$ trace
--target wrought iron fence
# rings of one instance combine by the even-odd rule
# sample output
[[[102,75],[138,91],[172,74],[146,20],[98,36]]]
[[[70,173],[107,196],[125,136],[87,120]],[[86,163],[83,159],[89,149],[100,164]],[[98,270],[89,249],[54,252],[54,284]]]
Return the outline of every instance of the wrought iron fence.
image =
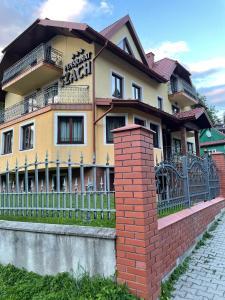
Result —
[[[105,165],[97,165],[93,156],[93,164],[85,164],[82,154],[79,162],[73,162],[69,154],[68,161],[62,161],[58,158],[53,161],[49,160],[47,154],[45,160],[39,163],[37,156],[33,163],[27,163],[27,159],[22,167],[16,163],[15,168],[10,171],[7,165],[5,172],[1,173],[0,180],[0,215],[9,216],[36,217],[49,217],[66,218],[89,221],[100,219],[114,220],[115,216],[115,208],[112,167],[109,163],[108,156]]]
[[[58,87],[58,85],[54,85],[49,87],[45,90],[33,93],[33,94],[26,97],[20,102],[5,109],[0,109],[0,123],[3,123],[19,117],[23,115],[37,110],[51,104],[62,104],[85,103],[89,103],[89,86],[83,85],[72,86],[61,88]]]
[[[40,62],[47,62],[53,65],[55,65],[59,67],[62,67],[62,53],[59,51],[55,49],[48,44],[44,44],[42,43],[10,67],[3,73],[3,76],[2,85],[6,84],[24,72],[32,68]]]
[[[169,161],[162,161],[155,167],[157,200],[158,210],[159,215],[165,215],[193,205],[202,201],[207,201],[212,199],[219,195],[220,190],[220,186],[218,172],[215,164],[211,156],[208,155],[202,158],[192,155],[188,155],[186,156],[175,157],[176,159]]]

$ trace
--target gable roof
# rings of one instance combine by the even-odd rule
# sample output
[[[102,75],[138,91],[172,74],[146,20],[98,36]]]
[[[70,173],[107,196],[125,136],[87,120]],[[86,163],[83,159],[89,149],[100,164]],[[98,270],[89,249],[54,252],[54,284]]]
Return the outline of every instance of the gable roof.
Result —
[[[201,132],[200,139],[200,143],[202,146],[213,145],[225,144],[225,134],[220,131],[214,127],[213,126],[210,130],[212,133],[211,137],[208,137],[206,134],[206,130],[204,130]]]
[[[136,47],[142,60],[145,65],[148,65],[147,59],[143,48],[139,39],[137,33],[129,16],[130,15],[127,15],[123,17],[105,28],[101,31],[100,32],[103,36],[110,40],[111,37],[121,28],[125,25],[127,26],[130,33],[134,41]]]
[[[225,139],[223,140],[212,141],[204,142],[200,143],[200,147],[211,146],[217,145],[221,145],[225,144]]]
[[[174,60],[170,58],[164,58],[158,61],[154,62],[152,62],[152,54],[151,52],[146,54],[147,59],[149,66],[149,67],[169,81],[171,76],[175,70],[177,68],[178,68],[187,74],[187,76],[189,76],[191,75],[189,71],[182,65],[176,60]]]
[[[81,23],[58,21],[47,19],[38,19],[34,22],[23,32],[7,46],[3,50],[4,55],[0,63],[0,81],[2,80],[3,72],[17,61],[18,61],[18,57],[22,57],[39,45],[40,43],[44,43],[48,41],[52,38],[57,35],[61,35],[75,37],[83,39],[90,43],[95,42],[102,46],[105,46],[105,48],[135,67],[144,73],[149,77],[154,80],[160,83],[166,82],[165,78],[148,67],[148,65],[143,63],[127,53],[104,36],[85,23]],[[0,95],[3,93],[0,87]]]
[[[178,119],[182,121],[187,122],[195,121],[196,123],[197,124],[202,125],[204,126],[199,128],[210,128],[212,127],[212,123],[207,114],[204,108],[200,107],[191,110],[177,113],[175,115]]]

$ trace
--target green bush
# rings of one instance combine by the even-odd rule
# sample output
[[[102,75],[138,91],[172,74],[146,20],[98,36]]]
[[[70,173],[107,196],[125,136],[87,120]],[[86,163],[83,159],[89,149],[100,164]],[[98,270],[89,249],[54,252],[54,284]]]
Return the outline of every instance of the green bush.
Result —
[[[5,266],[0,265],[0,299],[3,300],[75,300],[90,300],[94,299],[99,300],[132,300],[139,299],[130,294],[126,286],[116,284],[112,279],[108,279],[98,276],[91,278],[86,274],[76,280],[69,273],[61,273],[55,276],[43,276],[24,270],[19,269],[11,265]]]

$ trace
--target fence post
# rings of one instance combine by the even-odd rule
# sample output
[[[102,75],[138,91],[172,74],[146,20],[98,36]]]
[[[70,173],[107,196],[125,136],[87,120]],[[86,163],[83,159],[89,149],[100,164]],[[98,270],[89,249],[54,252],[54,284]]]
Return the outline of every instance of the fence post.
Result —
[[[215,152],[217,153],[212,153],[212,158],[215,163],[218,170],[220,182],[220,195],[224,197],[225,197],[225,154],[221,152]]]
[[[188,163],[187,156],[182,156],[182,167],[184,179],[184,193],[185,201],[187,198],[188,207],[191,207],[191,198],[190,193],[189,180],[188,167]],[[186,201],[185,202],[186,204]]]
[[[146,128],[133,124],[114,130],[115,176],[115,191],[116,213],[116,234],[117,234],[116,247],[117,282],[126,283],[130,290],[135,294],[141,298],[154,300],[159,296],[160,286],[160,278],[161,250],[159,247],[156,194],[154,165],[152,132]]]
[[[207,201],[211,199],[212,199],[210,193],[210,187],[209,172],[209,161],[208,159],[210,158],[206,157],[204,159],[204,165],[206,172],[205,176],[207,177],[207,187],[208,191],[207,194],[208,194],[207,199],[204,199]]]

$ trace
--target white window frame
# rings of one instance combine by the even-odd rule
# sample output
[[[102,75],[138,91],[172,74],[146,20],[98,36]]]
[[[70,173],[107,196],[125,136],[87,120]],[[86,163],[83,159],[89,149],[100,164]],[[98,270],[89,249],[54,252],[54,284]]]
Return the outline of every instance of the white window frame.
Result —
[[[132,98],[133,100],[142,101],[143,99],[143,86],[142,86],[136,82],[134,81],[132,81],[131,84],[131,92]],[[135,85],[140,88],[140,97],[141,95],[140,100],[139,99],[135,99],[133,96],[133,85]]]
[[[123,75],[119,72],[113,69],[111,69],[110,72],[110,92],[109,94],[112,99],[126,99],[125,84],[125,76]],[[113,96],[112,93],[112,78],[113,74],[114,74],[122,78],[122,98],[118,98]]]
[[[128,113],[110,113],[106,115],[103,119],[103,137],[104,145],[109,146],[113,146],[113,143],[107,143],[106,140],[106,117],[108,116],[112,116],[125,117],[125,127],[128,123]]]
[[[4,155],[4,156],[13,154],[14,136],[14,128],[12,127],[10,128],[8,128],[1,131],[1,155]],[[8,132],[11,131],[13,132],[12,145],[12,152],[10,153],[6,153],[5,155],[4,151],[4,133]]]
[[[66,147],[64,146],[72,147],[70,146],[74,147],[78,146],[78,147],[82,146],[86,146],[87,144],[87,114],[83,112],[78,112],[68,113],[64,112],[66,113],[55,113],[54,116],[54,145],[58,147]],[[84,143],[80,144],[58,144],[58,117],[68,117],[66,116],[71,117],[75,116],[74,117],[78,116],[79,117],[83,117],[84,123],[83,121],[84,127]]]
[[[25,122],[21,124],[20,123],[19,132],[19,151],[25,152],[29,151],[33,151],[35,149],[36,141],[36,131],[35,120],[30,120],[26,122]],[[34,128],[33,141],[33,148],[29,149],[22,149],[23,141],[23,127],[27,125],[30,125],[28,124],[33,124]]]
[[[138,115],[133,115],[133,122],[135,125],[135,118],[137,118],[144,121],[145,123],[144,127],[147,127],[148,121],[147,119]]]

